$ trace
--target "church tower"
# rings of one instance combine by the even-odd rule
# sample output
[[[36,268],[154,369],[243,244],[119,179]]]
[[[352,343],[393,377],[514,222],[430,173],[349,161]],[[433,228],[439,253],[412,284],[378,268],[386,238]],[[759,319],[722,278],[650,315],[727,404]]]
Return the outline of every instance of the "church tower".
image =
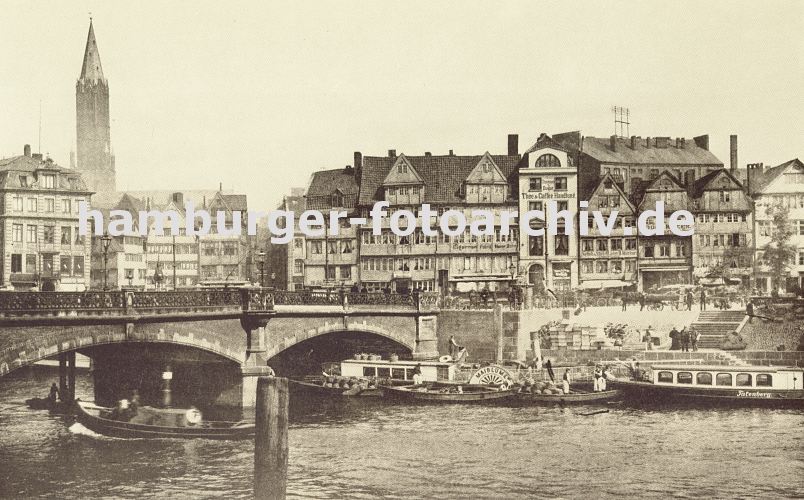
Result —
[[[112,154],[110,139],[109,85],[104,77],[91,18],[81,72],[76,84],[77,146],[77,166],[90,190],[97,193],[110,193],[116,191],[114,156]]]

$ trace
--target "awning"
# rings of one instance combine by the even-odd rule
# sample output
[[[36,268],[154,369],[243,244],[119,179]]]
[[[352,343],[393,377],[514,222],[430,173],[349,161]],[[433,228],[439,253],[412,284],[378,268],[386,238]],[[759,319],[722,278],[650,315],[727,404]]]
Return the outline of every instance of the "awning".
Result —
[[[579,289],[589,290],[611,288],[616,288],[632,286],[634,282],[630,282],[622,280],[586,280],[579,285]]]
[[[474,275],[469,276],[451,276],[448,281],[463,282],[473,282],[496,281],[512,281],[512,277],[510,275],[504,276],[492,276]]]
[[[671,272],[686,271],[690,271],[690,267],[686,266],[662,267],[646,267],[644,266],[640,268],[640,272]]]
[[[726,284],[722,277],[718,277],[716,278],[702,278],[699,280],[699,284],[705,286],[718,286]]]

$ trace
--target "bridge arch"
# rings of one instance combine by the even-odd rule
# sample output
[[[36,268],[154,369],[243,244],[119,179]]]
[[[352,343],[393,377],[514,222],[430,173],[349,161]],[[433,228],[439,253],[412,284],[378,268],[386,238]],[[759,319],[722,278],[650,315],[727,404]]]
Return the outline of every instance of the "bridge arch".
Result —
[[[296,345],[309,340],[326,335],[343,333],[366,334],[374,335],[394,342],[403,348],[411,352],[415,351],[415,335],[401,333],[384,328],[380,325],[363,323],[353,323],[346,325],[342,323],[327,323],[318,327],[300,331],[283,337],[276,337],[269,335],[266,357],[270,359]],[[272,327],[269,322],[268,328]]]

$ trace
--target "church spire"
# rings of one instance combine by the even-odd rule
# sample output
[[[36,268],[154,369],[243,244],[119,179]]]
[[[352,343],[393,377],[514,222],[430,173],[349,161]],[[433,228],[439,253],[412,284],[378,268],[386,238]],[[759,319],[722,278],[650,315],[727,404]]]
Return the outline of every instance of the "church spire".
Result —
[[[79,79],[85,81],[89,80],[105,82],[101,63],[91,17],[81,73]]]

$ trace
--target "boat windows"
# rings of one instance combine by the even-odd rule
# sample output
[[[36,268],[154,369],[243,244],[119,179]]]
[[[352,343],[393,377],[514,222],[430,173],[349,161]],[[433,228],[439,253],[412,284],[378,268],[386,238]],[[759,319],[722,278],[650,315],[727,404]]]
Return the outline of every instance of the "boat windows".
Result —
[[[718,373],[716,377],[716,385],[721,386],[732,386],[732,375],[728,373]]]
[[[375,377],[376,375],[376,371],[375,367],[365,366],[363,368],[363,376],[366,377]]]
[[[756,386],[768,387],[772,386],[772,375],[768,374],[756,374]]]
[[[390,368],[386,367],[378,367],[377,370],[377,376],[380,377],[390,377]]]
[[[406,374],[406,370],[403,368],[392,368],[392,374],[391,378],[395,379],[406,380],[407,380]]]
[[[750,374],[744,373],[738,373],[736,377],[736,385],[739,386],[751,386],[752,384],[752,378]]]
[[[700,372],[696,374],[696,385],[712,385],[712,374],[705,372]]]
[[[692,384],[692,373],[688,372],[679,372],[677,375],[677,383],[682,384]]]
[[[663,383],[672,383],[673,381],[673,374],[672,372],[664,371],[660,371],[658,374],[658,382]]]

